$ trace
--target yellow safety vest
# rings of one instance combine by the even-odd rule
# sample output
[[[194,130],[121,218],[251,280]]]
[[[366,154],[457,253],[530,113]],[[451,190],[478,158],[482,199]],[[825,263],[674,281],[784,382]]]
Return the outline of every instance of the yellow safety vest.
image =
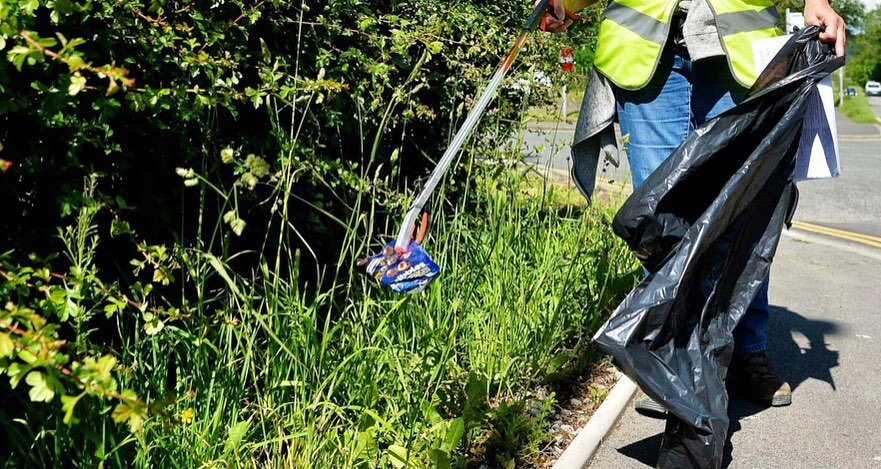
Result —
[[[619,87],[626,89],[638,89],[646,85],[652,77],[671,29],[671,19],[679,0],[610,0],[600,26],[594,64],[600,71]],[[749,87],[755,82],[759,72],[755,67],[751,44],[753,40],[777,36],[780,32],[778,26],[778,16],[773,0],[708,0],[715,17],[718,33],[733,76],[742,86]]]

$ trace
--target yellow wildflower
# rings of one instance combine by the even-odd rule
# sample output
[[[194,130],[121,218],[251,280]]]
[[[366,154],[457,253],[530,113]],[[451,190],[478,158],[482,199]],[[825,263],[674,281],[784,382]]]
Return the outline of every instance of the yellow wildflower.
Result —
[[[194,418],[195,414],[193,409],[188,407],[181,411],[180,418],[181,422],[186,424],[192,422],[193,418]]]

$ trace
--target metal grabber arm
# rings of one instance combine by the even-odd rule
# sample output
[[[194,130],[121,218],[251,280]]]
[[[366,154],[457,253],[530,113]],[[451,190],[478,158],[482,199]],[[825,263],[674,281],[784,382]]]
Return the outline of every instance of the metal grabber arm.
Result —
[[[410,207],[405,217],[397,237],[395,245],[396,250],[405,251],[411,241],[417,219],[422,214],[422,220],[419,233],[416,240],[420,244],[427,228],[428,220],[427,213],[423,213],[423,209],[461,148],[476,126],[488,105],[491,101],[530,32],[536,29],[543,18],[548,13],[555,16],[552,0],[539,0],[523,27],[522,32],[500,64],[476,103],[467,116],[465,121],[455,135],[450,145],[429,177],[420,193]]]

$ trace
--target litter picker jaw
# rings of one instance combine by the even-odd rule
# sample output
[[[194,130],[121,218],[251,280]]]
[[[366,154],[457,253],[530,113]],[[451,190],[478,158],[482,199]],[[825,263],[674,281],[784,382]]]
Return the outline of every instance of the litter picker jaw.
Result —
[[[430,198],[464,144],[475,128],[499,87],[530,32],[536,29],[546,14],[554,15],[552,0],[539,0],[526,22],[521,33],[498,67],[474,106],[469,112],[465,121],[454,136],[449,146],[407,212],[395,241],[384,246],[383,251],[366,259],[360,259],[357,265],[381,284],[389,287],[395,292],[414,292],[423,290],[440,272],[440,268],[421,247],[428,225],[428,215],[425,208]],[[416,222],[421,216],[422,220],[417,238],[413,239]]]

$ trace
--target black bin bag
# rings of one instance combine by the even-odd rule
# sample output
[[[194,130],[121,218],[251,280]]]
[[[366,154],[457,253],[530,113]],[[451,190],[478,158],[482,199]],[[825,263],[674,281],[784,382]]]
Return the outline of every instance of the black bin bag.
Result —
[[[743,102],[699,127],[625,202],[612,222],[616,233],[624,239],[650,273],[622,302],[593,339],[599,349],[613,357],[613,362],[645,392],[670,410],[658,462],[658,468],[720,468],[729,425],[727,413],[728,399],[724,383],[733,348],[732,333],[768,273],[783,226],[788,223],[797,199],[794,177],[796,153],[807,109],[817,82],[844,64],[844,58],[835,58],[833,45],[819,42],[819,27],[811,26],[795,33],[763,72]]]

